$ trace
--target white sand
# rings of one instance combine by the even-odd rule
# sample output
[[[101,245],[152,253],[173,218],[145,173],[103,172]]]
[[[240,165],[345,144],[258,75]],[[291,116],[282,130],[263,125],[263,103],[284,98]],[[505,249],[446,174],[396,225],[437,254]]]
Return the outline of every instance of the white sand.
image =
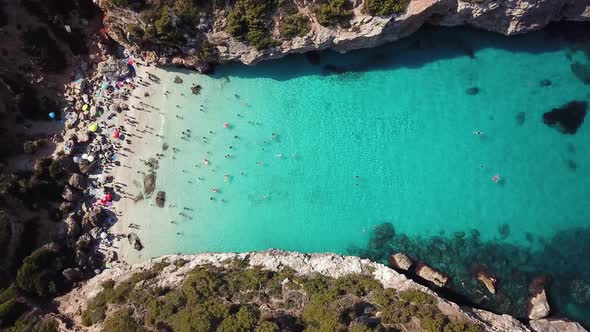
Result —
[[[130,224],[145,225],[145,218],[141,215],[142,209],[137,205],[146,204],[146,201],[135,202],[132,198],[143,192],[143,174],[137,172],[147,173],[148,168],[143,161],[156,157],[156,153],[162,153],[162,147],[164,139],[155,135],[163,136],[165,127],[165,110],[161,108],[165,90],[165,78],[170,75],[160,68],[142,66],[137,64],[136,69],[137,75],[147,82],[152,83],[147,87],[140,85],[134,90],[128,102],[129,109],[112,119],[117,126],[123,125],[125,129],[125,140],[129,139],[131,144],[122,141],[123,147],[128,147],[131,151],[120,151],[128,156],[117,155],[117,160],[121,162],[121,166],[113,168],[114,183],[123,184],[126,195],[121,195],[121,199],[113,205],[119,219],[112,229],[114,234],[127,234],[134,231],[142,239],[142,229],[131,228]],[[129,262],[135,261],[141,257],[141,252],[137,252],[125,238],[113,244],[118,250],[119,260]],[[162,80],[160,84],[148,80],[148,72],[157,76]],[[155,203],[156,191],[145,199],[151,204]],[[132,127],[125,118],[137,121]],[[146,105],[146,104],[160,108],[159,111]],[[134,78],[134,83],[139,83],[138,78]],[[149,93],[149,97],[144,97],[145,93]],[[147,241],[141,241],[145,245]]]

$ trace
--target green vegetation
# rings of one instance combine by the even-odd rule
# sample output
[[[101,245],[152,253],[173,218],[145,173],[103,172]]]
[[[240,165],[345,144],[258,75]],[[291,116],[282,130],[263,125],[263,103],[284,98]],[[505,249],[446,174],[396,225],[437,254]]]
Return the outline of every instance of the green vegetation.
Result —
[[[146,23],[145,30],[136,25],[127,25],[127,31],[141,42],[164,43],[180,43],[185,41],[183,36],[185,32],[189,32],[194,33],[194,27],[199,24],[199,20],[207,14],[210,8],[210,4],[203,0],[164,0],[160,1],[156,1],[141,5],[141,14],[142,20]]]
[[[282,37],[289,39],[291,39],[298,36],[301,37],[305,36],[310,30],[310,24],[309,20],[306,16],[299,14],[295,14],[293,15],[287,16],[280,20],[279,29]]]
[[[439,332],[481,331],[478,326],[450,319],[442,314],[436,305],[436,298],[415,289],[398,293],[391,289],[384,289],[380,283],[370,276],[361,274],[349,275],[336,279],[318,275],[306,277],[298,276],[293,269],[286,268],[278,272],[269,271],[258,267],[246,268],[243,261],[231,261],[226,267],[198,266],[186,274],[180,286],[172,289],[158,287],[154,277],[167,263],[159,264],[151,269],[137,274],[117,284],[112,281],[103,284],[103,289],[88,305],[82,313],[82,320],[86,327],[104,321],[106,331],[135,331],[154,330],[182,331],[257,332],[274,332],[282,330],[299,330],[323,332],[343,331],[347,330],[361,332],[376,330],[405,329],[407,324],[419,324],[424,331]],[[375,321],[377,325],[370,328],[357,322],[361,316]],[[374,313],[367,314],[360,309],[366,306],[372,306],[382,314],[378,319]],[[185,261],[177,261],[169,268],[176,269],[184,265]]]
[[[322,25],[328,27],[337,25],[341,27],[346,28],[350,27],[350,20],[353,16],[352,9],[352,4],[347,0],[323,0],[317,7],[315,10],[315,14],[318,21]]]
[[[246,41],[255,47],[259,50],[280,45],[280,43],[272,38],[270,31],[267,26],[270,16],[275,10],[277,5],[276,0],[237,0],[227,16],[227,29],[228,33],[239,40]]]
[[[367,13],[374,16],[389,16],[395,14],[399,14],[405,12],[411,0],[365,0],[363,10]]]
[[[56,253],[42,247],[33,252],[30,256],[26,257],[18,271],[17,276],[17,284],[19,288],[30,294],[38,296],[47,297],[56,295],[61,288],[62,279],[59,269],[62,264]]]

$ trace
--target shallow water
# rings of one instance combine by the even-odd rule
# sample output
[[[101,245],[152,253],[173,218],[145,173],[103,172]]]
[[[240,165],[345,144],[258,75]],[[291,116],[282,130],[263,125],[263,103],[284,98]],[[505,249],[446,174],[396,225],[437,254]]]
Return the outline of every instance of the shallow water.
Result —
[[[426,29],[408,39],[380,48],[341,55],[330,52],[320,53],[320,64],[312,64],[303,56],[294,56],[253,67],[230,65],[218,68],[214,78],[183,72],[169,72],[161,89],[172,91],[161,106],[167,110],[164,140],[179,151],[167,150],[158,170],[157,189],[166,191],[169,205],[163,209],[152,207],[153,199],[135,204],[136,213],[149,220],[139,232],[147,247],[138,259],[175,252],[244,251],[277,248],[307,252],[361,253],[376,259],[385,259],[393,248],[405,250],[420,259],[456,274],[447,256],[442,266],[441,259],[418,250],[419,243],[425,243],[442,234],[452,245],[453,233],[476,229],[488,255],[509,246],[519,251],[539,250],[559,232],[590,225],[590,176],[590,128],[587,120],[573,136],[564,134],[542,123],[543,113],[574,100],[590,101],[590,87],[575,76],[570,67],[574,62],[589,63],[590,59],[574,43],[548,31],[510,38],[467,29]],[[405,234],[416,245],[388,243],[372,254],[357,248],[368,248],[375,227],[386,222],[393,223],[396,234]],[[559,309],[580,319],[580,307],[559,301]],[[521,314],[514,304],[501,306],[491,301],[487,308]],[[191,84],[203,85],[199,96],[190,93]],[[177,74],[185,81],[182,85],[171,82]],[[568,240],[558,251],[577,245]],[[191,137],[185,141],[181,137],[189,128]],[[590,283],[590,274],[582,274],[580,279]],[[501,183],[491,181],[495,174],[501,175]],[[477,94],[467,93],[468,88],[478,88]],[[551,80],[550,86],[542,86],[541,80]],[[588,259],[576,263],[589,266]]]

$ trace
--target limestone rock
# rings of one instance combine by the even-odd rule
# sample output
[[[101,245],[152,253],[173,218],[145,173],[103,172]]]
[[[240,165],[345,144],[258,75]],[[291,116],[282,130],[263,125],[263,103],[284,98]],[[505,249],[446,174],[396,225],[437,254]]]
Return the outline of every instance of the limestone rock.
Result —
[[[75,173],[70,176],[70,177],[68,181],[68,184],[73,187],[80,190],[84,190],[88,186],[88,182],[86,177],[80,174]]]
[[[532,297],[529,301],[529,311],[528,315],[529,319],[534,320],[540,319],[549,316],[550,308],[547,299],[545,290],[542,290],[541,293],[532,296]]]
[[[81,192],[68,185],[66,185],[62,194],[62,197],[67,201],[71,202],[75,202],[79,201],[82,197],[82,196]]]
[[[491,294],[495,294],[496,292],[495,285],[497,281],[495,277],[491,274],[489,272],[485,271],[481,270],[483,271],[478,271],[476,275],[477,280],[478,280],[484,284],[484,285]]]
[[[174,83],[179,84],[183,83],[183,80],[178,76],[177,75],[174,79]]]
[[[435,285],[439,287],[443,287],[447,284],[449,280],[448,276],[447,276],[440,272],[435,270],[427,265],[421,264],[416,268],[416,274],[422,278],[433,283]]]
[[[530,321],[530,325],[533,330],[537,332],[586,332],[588,331],[578,323],[567,320],[561,319],[539,319],[539,320]]]
[[[390,255],[389,261],[392,266],[397,269],[406,271],[410,269],[411,265],[413,264],[411,259],[406,255],[402,253],[397,253],[391,256]]]
[[[84,278],[84,274],[82,272],[79,268],[69,268],[62,271],[62,274],[67,281],[72,282],[76,282],[80,281]]]
[[[74,214],[71,214],[66,218],[65,223],[67,226],[67,236],[71,238],[80,235],[82,231],[81,225]]]
[[[88,231],[95,227],[103,227],[105,223],[107,216],[106,212],[104,211],[102,207],[97,205],[88,211],[84,216],[82,220],[82,226],[84,230]]]

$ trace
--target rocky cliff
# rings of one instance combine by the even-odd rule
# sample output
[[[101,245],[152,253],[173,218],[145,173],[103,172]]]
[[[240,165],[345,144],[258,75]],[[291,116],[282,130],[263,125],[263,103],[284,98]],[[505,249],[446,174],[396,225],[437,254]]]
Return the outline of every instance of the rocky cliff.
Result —
[[[405,2],[406,9],[390,16],[374,16],[369,14],[365,2],[371,0],[351,0],[348,4],[350,8],[344,10],[348,15],[337,24],[326,23],[326,19],[318,16],[321,11],[318,6],[327,3],[332,7],[337,0],[293,0],[289,14],[280,8],[271,9],[271,13],[266,17],[266,28],[275,42],[265,47],[255,47],[246,39],[231,37],[237,34],[234,29],[228,29],[228,21],[234,9],[231,5],[216,7],[199,16],[197,22],[185,24],[181,37],[175,41],[153,42],[161,37],[151,35],[152,40],[145,40],[145,31],[158,25],[163,26],[162,16],[153,17],[153,8],[149,8],[151,15],[146,15],[144,10],[136,10],[114,6],[112,0],[100,0],[99,4],[105,12],[104,24],[113,38],[144,56],[151,62],[162,64],[176,64],[203,69],[203,62],[223,63],[230,61],[239,61],[250,65],[263,60],[279,58],[288,54],[329,49],[344,52],[361,48],[369,48],[408,36],[426,24],[445,26],[467,25],[507,35],[518,34],[540,29],[553,21],[566,20],[590,20],[590,2],[586,0],[471,0],[467,1],[447,0],[413,0]],[[294,15],[302,22],[309,21],[308,26],[295,35],[286,33],[280,26]],[[171,17],[168,23],[177,29],[181,24],[177,14],[166,12]],[[399,0],[391,0],[382,2],[403,3]]]
[[[331,254],[306,254],[276,250],[238,254],[232,253],[206,253],[194,255],[173,255],[161,257],[136,265],[119,264],[112,269],[106,271],[57,300],[63,327],[66,321],[74,323],[66,328],[72,330],[99,330],[104,327],[101,322],[105,319],[104,312],[112,312],[116,310],[110,304],[107,311],[105,303],[122,303],[116,300],[104,300],[108,296],[112,297],[125,291],[125,302],[133,302],[132,298],[141,297],[129,289],[148,288],[173,290],[187,287],[186,280],[191,280],[190,284],[198,290],[199,280],[206,279],[203,275],[195,276],[198,267],[209,266],[220,267],[239,266],[238,271],[245,271],[257,267],[263,271],[285,271],[290,268],[293,273],[287,278],[278,275],[283,289],[283,298],[290,297],[284,293],[286,289],[296,290],[296,286],[289,286],[288,283],[298,281],[296,275],[307,277],[321,275],[332,278],[365,275],[379,282],[385,289],[392,288],[399,294],[413,290],[429,294],[428,298],[435,299],[430,304],[436,306],[438,311],[450,319],[468,324],[473,328],[477,325],[483,331],[585,331],[579,324],[562,320],[549,320],[545,319],[534,321],[528,326],[507,315],[498,315],[486,311],[463,307],[442,298],[429,289],[407,278],[403,275],[383,265],[356,257]],[[85,323],[88,327],[83,326],[85,318],[92,319],[92,310],[97,311],[97,306],[104,315],[97,323],[90,321]],[[368,321],[376,317],[384,320],[386,310],[378,308],[379,312],[373,312]],[[261,283],[269,278],[267,274],[262,273],[256,278],[256,284]],[[286,307],[272,302],[268,306],[260,305],[260,311],[268,310],[269,306]],[[355,282],[347,282],[351,290],[362,283],[357,278]],[[405,325],[403,330],[412,331],[423,330],[409,325]],[[249,296],[245,302],[256,302],[263,298],[259,295],[253,300]],[[226,301],[230,299],[235,302],[236,295],[224,295]],[[240,286],[249,283],[242,277],[238,277]],[[111,295],[106,295],[105,290],[108,286],[112,290]],[[265,292],[264,287],[257,287],[258,293]],[[113,319],[106,318],[107,324],[112,324]],[[143,312],[141,308],[135,307],[136,317],[138,311]],[[304,284],[303,288],[309,292],[310,287]],[[222,291],[215,291],[216,296],[221,296]],[[115,281],[116,285],[105,286]],[[401,306],[394,310],[405,310]],[[132,284],[126,284],[129,280],[133,280]],[[460,329],[468,332],[472,329]],[[144,280],[146,275],[150,282]],[[236,287],[229,285],[230,290]],[[244,302],[242,295],[239,301]],[[188,299],[182,303],[190,303]]]

